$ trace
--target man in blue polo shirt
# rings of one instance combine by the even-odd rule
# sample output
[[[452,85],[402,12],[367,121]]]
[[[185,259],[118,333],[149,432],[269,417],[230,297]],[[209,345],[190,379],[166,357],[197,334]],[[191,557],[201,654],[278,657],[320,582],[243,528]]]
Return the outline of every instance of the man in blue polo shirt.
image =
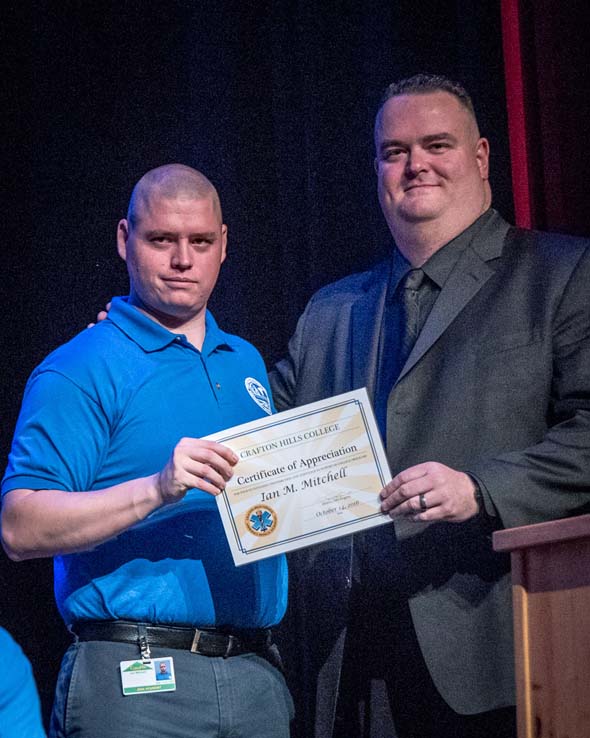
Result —
[[[0,627],[0,652],[2,660],[2,670],[0,674],[0,737],[5,738],[45,738],[41,717],[40,701],[29,660],[12,637],[4,628]]]
[[[216,190],[201,173],[181,165],[168,165],[148,172],[134,188],[127,217],[118,224],[117,247],[130,275],[130,297],[115,300],[107,319],[53,352],[33,373],[28,383],[3,484],[2,536],[5,549],[14,560],[54,555],[56,598],[62,617],[77,639],[63,658],[49,736],[109,737],[159,735],[288,737],[292,704],[282,676],[272,663],[276,654],[268,629],[281,619],[286,605],[287,572],[283,556],[236,568],[233,564],[214,500],[232,474],[237,458],[229,448],[201,438],[225,428],[260,417],[273,411],[264,363],[249,343],[221,331],[206,307],[226,254],[226,231]],[[155,664],[163,659],[171,665],[172,680],[157,681]]]

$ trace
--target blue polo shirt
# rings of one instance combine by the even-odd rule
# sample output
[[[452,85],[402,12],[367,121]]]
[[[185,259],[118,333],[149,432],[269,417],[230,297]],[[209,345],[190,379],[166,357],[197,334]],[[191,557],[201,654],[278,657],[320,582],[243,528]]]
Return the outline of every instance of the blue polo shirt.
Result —
[[[115,298],[107,319],[54,351],[32,374],[27,385],[1,493],[14,489],[98,490],[161,470],[181,437],[198,438],[258,418],[273,410],[266,370],[259,352],[248,342],[220,330],[211,314],[207,312],[205,341],[200,352],[181,335],[171,333],[120,298]],[[204,626],[265,627],[278,623],[285,611],[287,591],[286,561],[280,556],[235,568],[213,496],[196,490],[202,501],[185,513],[130,530],[88,552],[54,557],[56,601],[66,624],[80,620],[125,619]],[[251,378],[267,390],[268,405],[262,389],[250,395]]]
[[[30,663],[20,647],[5,629],[0,628],[0,653],[2,657],[2,669],[0,673],[0,734],[5,738],[45,738],[45,732],[42,725],[40,702]]]

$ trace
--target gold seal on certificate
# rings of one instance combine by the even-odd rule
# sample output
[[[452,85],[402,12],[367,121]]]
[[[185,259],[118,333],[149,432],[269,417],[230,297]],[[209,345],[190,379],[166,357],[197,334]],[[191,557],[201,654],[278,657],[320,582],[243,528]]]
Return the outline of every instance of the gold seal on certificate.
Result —
[[[265,505],[257,505],[247,511],[245,517],[246,525],[250,532],[258,536],[264,536],[270,534],[276,528],[277,520],[277,515],[275,510]]]
[[[391,478],[384,450],[365,388],[361,389],[241,425],[208,437],[231,448],[240,457],[233,476],[223,492],[216,499],[234,561],[237,566],[389,522],[390,518],[380,512],[379,492]]]

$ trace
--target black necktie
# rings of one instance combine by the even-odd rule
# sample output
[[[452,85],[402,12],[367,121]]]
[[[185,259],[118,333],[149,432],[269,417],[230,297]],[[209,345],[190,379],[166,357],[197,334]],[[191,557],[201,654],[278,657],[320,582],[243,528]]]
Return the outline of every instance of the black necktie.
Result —
[[[391,298],[386,301],[383,316],[375,409],[376,418],[383,438],[386,439],[387,405],[389,395],[402,370],[423,326],[436,294],[433,290],[434,283],[428,279],[421,268],[409,270],[399,282]],[[357,574],[364,586],[376,592],[386,576],[390,576],[391,569],[384,570],[375,564],[382,558],[382,552],[392,547],[394,535],[393,526],[381,526],[372,530],[355,534],[355,551],[354,566],[358,567]],[[393,578],[400,575],[392,574]]]
[[[419,291],[424,281],[425,274],[422,269],[416,268],[409,271],[404,278],[400,286],[400,302],[401,308],[399,357],[396,362],[397,370],[394,381],[397,379],[414,345],[422,326],[419,298]]]
[[[389,394],[409,356],[424,321],[425,316],[421,314],[419,288],[425,285],[424,280],[425,275],[422,269],[411,269],[401,280],[392,298],[386,302],[383,317],[375,408],[376,417],[384,439],[385,438],[387,406]]]

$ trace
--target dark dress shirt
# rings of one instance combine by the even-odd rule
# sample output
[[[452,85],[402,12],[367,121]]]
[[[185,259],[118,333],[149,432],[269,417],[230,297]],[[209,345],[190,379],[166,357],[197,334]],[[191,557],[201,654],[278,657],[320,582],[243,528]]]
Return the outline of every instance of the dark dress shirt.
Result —
[[[404,323],[405,317],[402,302],[403,282],[412,269],[411,265],[396,247],[391,260],[390,275],[381,330],[375,400],[375,414],[383,439],[386,439],[387,405],[389,395],[406,361],[409,351],[403,349],[402,345],[406,327]],[[440,292],[451,273],[460,256],[492,215],[492,211],[488,210],[483,214],[468,228],[433,254],[421,267],[425,276],[417,292],[417,300],[416,311],[413,317],[417,324],[414,334],[414,340],[423,327],[432,308]]]

